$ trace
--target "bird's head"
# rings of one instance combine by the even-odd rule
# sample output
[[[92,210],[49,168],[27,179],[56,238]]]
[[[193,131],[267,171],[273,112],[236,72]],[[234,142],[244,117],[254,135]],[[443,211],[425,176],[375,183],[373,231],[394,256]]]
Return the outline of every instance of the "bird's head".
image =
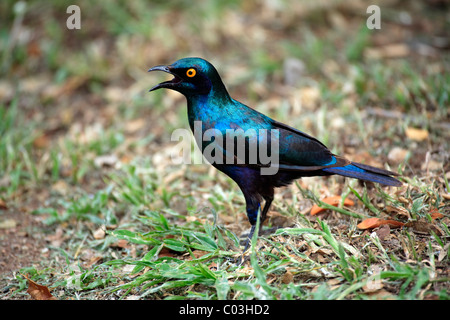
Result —
[[[163,71],[171,74],[175,77],[168,81],[163,82],[153,87],[150,91],[156,90],[162,88],[172,89],[181,93],[186,96],[197,95],[207,95],[216,84],[218,86],[223,85],[219,75],[217,71],[212,64],[205,60],[200,58],[183,58],[170,65],[165,65],[152,67],[147,71]]]

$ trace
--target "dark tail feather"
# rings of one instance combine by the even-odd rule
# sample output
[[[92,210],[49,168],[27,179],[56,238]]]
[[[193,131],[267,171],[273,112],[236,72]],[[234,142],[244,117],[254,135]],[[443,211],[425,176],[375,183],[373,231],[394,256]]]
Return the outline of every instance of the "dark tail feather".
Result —
[[[321,169],[324,171],[343,176],[357,179],[362,180],[374,182],[390,186],[401,186],[402,182],[390,176],[398,176],[398,174],[390,171],[358,163],[353,162],[347,166],[339,167],[334,167]]]

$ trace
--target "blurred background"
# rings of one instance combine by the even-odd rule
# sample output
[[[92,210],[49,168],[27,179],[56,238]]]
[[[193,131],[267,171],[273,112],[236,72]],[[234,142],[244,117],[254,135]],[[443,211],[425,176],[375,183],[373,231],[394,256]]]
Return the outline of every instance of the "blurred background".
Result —
[[[47,223],[67,221],[74,217],[100,223],[109,218],[117,224],[129,209],[119,204],[109,207],[105,204],[112,200],[144,205],[155,210],[171,210],[182,213],[197,209],[201,203],[211,206],[221,213],[243,213],[244,205],[236,186],[206,165],[176,166],[170,162],[171,134],[175,128],[188,128],[185,100],[180,94],[165,89],[147,93],[151,87],[170,76],[146,71],[152,66],[171,63],[186,56],[202,56],[216,66],[232,97],[272,117],[317,137],[335,152],[360,162],[402,170],[404,175],[444,186],[444,177],[450,178],[449,152],[450,130],[449,97],[449,75],[450,19],[449,2],[444,0],[403,1],[399,0],[373,1],[290,1],[286,0],[212,1],[21,1],[1,0],[0,8],[0,208],[12,216],[24,215],[21,222],[26,224],[26,213],[43,213]],[[71,30],[65,25],[72,13],[65,12],[71,4],[80,7],[81,28]],[[379,5],[381,16],[380,29],[369,29],[367,7]],[[107,186],[112,184],[120,191],[113,197]],[[339,191],[339,186],[331,185],[330,195]]]
[[[193,3],[182,1],[109,1],[95,4],[87,1],[5,1],[0,4],[0,37],[1,57],[0,104],[1,132],[4,136],[0,148],[0,191],[14,192],[22,183],[40,181],[50,173],[54,182],[61,174],[70,176],[73,182],[82,181],[96,157],[106,155],[127,162],[137,155],[156,155],[164,149],[174,128],[187,128],[185,101],[182,95],[163,89],[149,95],[148,89],[165,79],[164,75],[146,73],[150,66],[168,64],[187,56],[204,57],[215,65],[233,97],[279,120],[317,136],[336,152],[351,154],[369,163],[375,154],[382,163],[388,160],[395,166],[409,159],[405,170],[416,173],[427,159],[440,168],[448,158],[449,120],[448,94],[449,90],[449,2],[437,0],[417,1],[289,1],[285,0],[249,1],[200,1]],[[66,9],[74,3],[80,8],[81,28],[71,30],[65,25],[71,14]],[[381,15],[380,28],[371,30],[366,26],[371,15],[366,9],[373,4],[379,5]],[[156,166],[168,164],[165,155],[151,159]],[[415,151],[411,159],[407,151]],[[17,162],[23,164],[17,172]],[[4,178],[9,172],[14,178]],[[405,145],[405,136],[411,138]]]

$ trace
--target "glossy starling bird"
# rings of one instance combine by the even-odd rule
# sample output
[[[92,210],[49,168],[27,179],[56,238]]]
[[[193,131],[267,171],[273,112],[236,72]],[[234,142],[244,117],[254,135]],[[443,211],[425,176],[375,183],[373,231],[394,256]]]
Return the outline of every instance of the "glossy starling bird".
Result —
[[[236,182],[245,197],[247,216],[252,227],[243,252],[245,252],[254,233],[258,214],[261,211],[260,225],[262,225],[274,197],[274,188],[288,185],[296,179],[308,176],[326,176],[335,174],[347,177],[374,182],[389,186],[401,186],[402,182],[392,177],[399,175],[390,171],[351,161],[334,154],[322,143],[315,138],[285,124],[279,122],[231,98],[216,69],[212,64],[202,58],[183,58],[168,66],[155,66],[147,71],[163,71],[174,76],[172,80],[163,82],[153,87],[150,91],[165,88],[177,91],[186,96],[189,124],[193,132],[196,123],[200,124],[202,134],[212,130],[226,137],[229,132],[238,132],[237,138],[245,136],[241,143],[228,144],[219,139],[219,134],[209,141],[196,141],[203,153],[210,143],[216,143],[216,153],[221,152],[222,156],[214,154],[215,161],[210,161],[213,166],[227,175]],[[273,156],[277,157],[277,162],[269,165],[277,170],[268,174],[263,174],[263,170],[268,169],[269,164],[262,159],[259,151],[265,148]],[[238,153],[240,149],[245,151],[244,157]],[[252,151],[258,156],[252,160]],[[265,201],[262,211],[261,201]]]

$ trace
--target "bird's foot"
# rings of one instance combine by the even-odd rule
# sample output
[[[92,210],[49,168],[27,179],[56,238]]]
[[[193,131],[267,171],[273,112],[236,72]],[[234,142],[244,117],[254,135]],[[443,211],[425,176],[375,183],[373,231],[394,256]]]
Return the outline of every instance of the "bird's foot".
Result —
[[[239,267],[249,261],[250,261],[250,257],[249,255],[245,255],[245,252],[244,252],[238,256],[235,261],[235,265],[238,267]]]

